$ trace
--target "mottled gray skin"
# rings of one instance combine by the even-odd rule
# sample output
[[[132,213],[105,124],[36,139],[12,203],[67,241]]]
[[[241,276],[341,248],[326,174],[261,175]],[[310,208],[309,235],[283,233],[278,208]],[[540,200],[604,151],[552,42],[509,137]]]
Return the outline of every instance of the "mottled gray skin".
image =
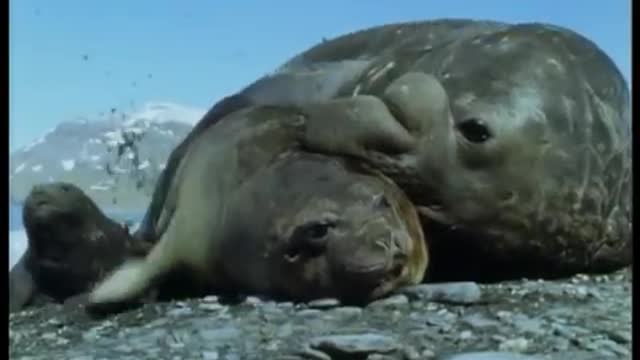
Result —
[[[335,111],[342,108],[360,110],[364,115],[373,104],[366,98],[348,99],[346,108],[342,101],[305,107],[312,116],[288,107],[255,107],[233,113],[225,122],[207,129],[189,145],[171,182],[155,231],[162,235],[144,260],[127,262],[104,279],[89,295],[89,312],[104,311],[134,302],[156,287],[167,294],[165,279],[177,270],[185,274],[181,281],[191,284],[197,293],[253,293],[296,300],[306,300],[322,297],[335,297],[345,301],[361,302],[382,296],[402,285],[415,284],[422,280],[428,260],[426,246],[417,212],[403,192],[390,180],[379,174],[369,174],[347,160],[335,159],[318,154],[305,154],[297,149],[298,141],[307,124],[312,123],[324,114],[326,123],[347,121],[338,116],[350,116],[348,111]],[[373,113],[367,125],[375,124]]]
[[[69,183],[57,182],[34,186],[25,200],[23,211],[23,220],[28,239],[28,249],[9,273],[9,300],[11,313],[31,304],[50,301],[61,302],[87,292],[104,274],[123,262],[128,255],[136,256],[145,254],[149,247],[136,245],[126,228],[105,216],[96,205],[81,189]]]
[[[385,101],[397,120],[419,139],[420,146],[400,155],[383,152],[378,157],[366,156],[364,160],[392,177],[424,211],[425,221],[434,224],[429,233],[433,245],[431,279],[464,279],[487,280],[520,277],[557,277],[579,272],[606,272],[631,264],[631,123],[628,87],[622,75],[608,56],[588,39],[567,29],[544,24],[508,24],[496,22],[464,20],[438,20],[381,26],[349,34],[320,44],[293,58],[272,75],[264,77],[215,107],[202,121],[202,129],[223,118],[225,105],[260,104],[296,104],[361,94],[378,95]],[[415,97],[404,99],[385,95],[391,82],[410,71],[431,74],[443,85],[448,99],[448,116],[431,116],[436,121],[423,121],[421,107],[429,106],[431,99]],[[157,216],[154,207],[164,202],[163,189],[157,188],[147,219],[151,224]],[[309,146],[313,151],[333,153],[317,142]],[[170,164],[163,176],[171,177],[173,170]]]

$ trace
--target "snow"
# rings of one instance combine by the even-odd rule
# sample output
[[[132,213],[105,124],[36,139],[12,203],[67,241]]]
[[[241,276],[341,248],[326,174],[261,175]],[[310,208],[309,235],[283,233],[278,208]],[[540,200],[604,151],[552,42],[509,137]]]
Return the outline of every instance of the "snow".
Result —
[[[94,162],[96,162],[100,160],[101,156],[97,155],[94,155],[90,157],[90,160]]]
[[[115,166],[114,166],[112,170],[113,170],[114,173],[122,174],[127,173],[127,170],[126,170],[122,168],[117,165]]]
[[[106,191],[110,189],[110,186],[97,184],[95,184],[90,186],[90,189],[96,191]]]
[[[9,269],[11,269],[17,262],[27,249],[27,237],[26,232],[23,228],[23,230],[15,230],[9,232]]]
[[[17,174],[23,171],[26,166],[26,164],[25,163],[21,163],[20,165],[15,168],[14,173],[15,174]]]
[[[52,128],[52,129],[47,130],[44,135],[36,139],[31,143],[27,145],[20,149],[19,150],[19,151],[26,152],[30,151],[32,149],[36,146],[44,142],[47,136],[54,132],[56,128]]]
[[[127,130],[132,133],[139,134],[141,134],[145,131],[141,128],[137,127],[129,127]]]
[[[62,168],[66,171],[72,171],[75,166],[75,161],[73,160],[68,159],[66,160],[61,160],[61,164]]]
[[[161,134],[164,135],[171,137],[175,136],[175,134],[171,129],[167,129],[165,130],[160,128],[156,128],[156,131]]]
[[[103,136],[107,139],[106,143],[110,146],[116,146],[124,143],[124,139],[121,132],[119,131],[110,131],[103,134]]]
[[[162,163],[158,165],[158,170],[162,170],[161,171],[165,169],[166,165],[166,163]]]
[[[141,170],[142,170],[150,166],[150,162],[147,160],[143,161],[142,163],[138,165],[138,169]]]
[[[169,122],[173,121],[178,122],[182,122],[193,125],[199,121],[206,112],[207,111],[202,109],[178,104],[170,102],[148,102],[143,105],[141,109],[128,116],[128,120],[123,123],[124,126],[131,126],[144,120],[148,127],[148,122],[158,123]]]
[[[42,170],[43,166],[40,164],[32,166],[31,170],[34,172],[40,172]]]

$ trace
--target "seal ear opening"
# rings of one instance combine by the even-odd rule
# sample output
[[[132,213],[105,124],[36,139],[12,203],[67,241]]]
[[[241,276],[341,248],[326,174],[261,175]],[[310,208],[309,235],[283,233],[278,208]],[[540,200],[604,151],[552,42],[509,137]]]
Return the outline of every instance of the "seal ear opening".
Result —
[[[323,254],[327,247],[328,234],[331,228],[335,227],[335,224],[330,222],[319,222],[315,221],[296,227],[291,236],[284,255],[288,262],[295,262],[303,258],[310,258],[317,257]]]

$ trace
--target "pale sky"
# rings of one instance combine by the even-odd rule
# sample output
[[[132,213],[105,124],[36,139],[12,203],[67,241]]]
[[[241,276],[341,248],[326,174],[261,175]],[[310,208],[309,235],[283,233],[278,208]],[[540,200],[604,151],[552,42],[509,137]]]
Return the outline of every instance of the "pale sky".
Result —
[[[355,30],[387,23],[448,17],[521,22],[531,21],[546,22],[570,28],[595,41],[615,62],[629,81],[631,70],[631,23],[630,0],[617,0],[608,2],[577,0],[540,0],[536,1],[484,0],[413,1],[329,0],[312,2],[285,0],[255,1],[225,0],[112,0],[106,1],[52,0],[10,0],[10,150],[25,145],[62,121],[83,117],[91,118],[113,107],[126,108],[149,101],[168,101],[207,109],[220,98],[239,89],[325,37],[331,37]]]

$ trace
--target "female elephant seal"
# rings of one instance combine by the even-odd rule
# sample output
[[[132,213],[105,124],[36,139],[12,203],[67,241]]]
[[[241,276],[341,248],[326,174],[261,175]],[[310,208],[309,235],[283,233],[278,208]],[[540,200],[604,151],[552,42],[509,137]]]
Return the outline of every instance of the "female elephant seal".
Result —
[[[606,272],[631,264],[631,125],[629,91],[624,78],[609,57],[591,41],[570,30],[545,24],[518,24],[465,20],[440,20],[378,26],[321,43],[295,57],[271,75],[264,77],[215,107],[202,121],[202,129],[224,118],[226,104],[231,112],[244,104],[300,104],[362,94],[380,96],[393,115],[387,121],[400,123],[419,144],[399,154],[375,145],[365,154],[351,152],[349,147],[335,147],[336,139],[312,135],[303,138],[303,143],[310,151],[355,156],[390,176],[405,191],[431,224],[432,279],[496,280],[523,277],[558,277],[580,272]],[[412,72],[430,74],[441,85],[446,101],[439,99],[440,94],[411,90],[420,86],[420,80],[402,84],[401,78]],[[162,204],[167,191],[159,187],[152,203]],[[148,229],[160,213],[150,208]],[[171,178],[174,168],[168,167],[164,176]],[[444,102],[441,115],[433,116]],[[338,139],[348,143],[349,136]]]
[[[9,300],[11,313],[39,299],[50,299],[61,302],[71,297],[87,292],[104,274],[123,262],[127,256],[143,255],[149,248],[133,241],[127,229],[104,215],[97,206],[81,189],[70,183],[57,182],[34,186],[25,200],[23,211],[23,218],[28,240],[27,251],[9,273]]]
[[[132,302],[179,267],[192,270],[188,281],[211,291],[254,293],[299,300],[331,296],[347,302],[360,302],[379,297],[402,285],[418,283],[422,280],[428,259],[421,226],[415,209],[395,184],[380,174],[368,174],[347,161],[295,150],[295,141],[301,122],[299,112],[288,108],[257,107],[233,113],[221,126],[210,127],[191,143],[177,170],[156,230],[162,235],[145,260],[127,262],[96,287],[89,297],[89,311]]]

